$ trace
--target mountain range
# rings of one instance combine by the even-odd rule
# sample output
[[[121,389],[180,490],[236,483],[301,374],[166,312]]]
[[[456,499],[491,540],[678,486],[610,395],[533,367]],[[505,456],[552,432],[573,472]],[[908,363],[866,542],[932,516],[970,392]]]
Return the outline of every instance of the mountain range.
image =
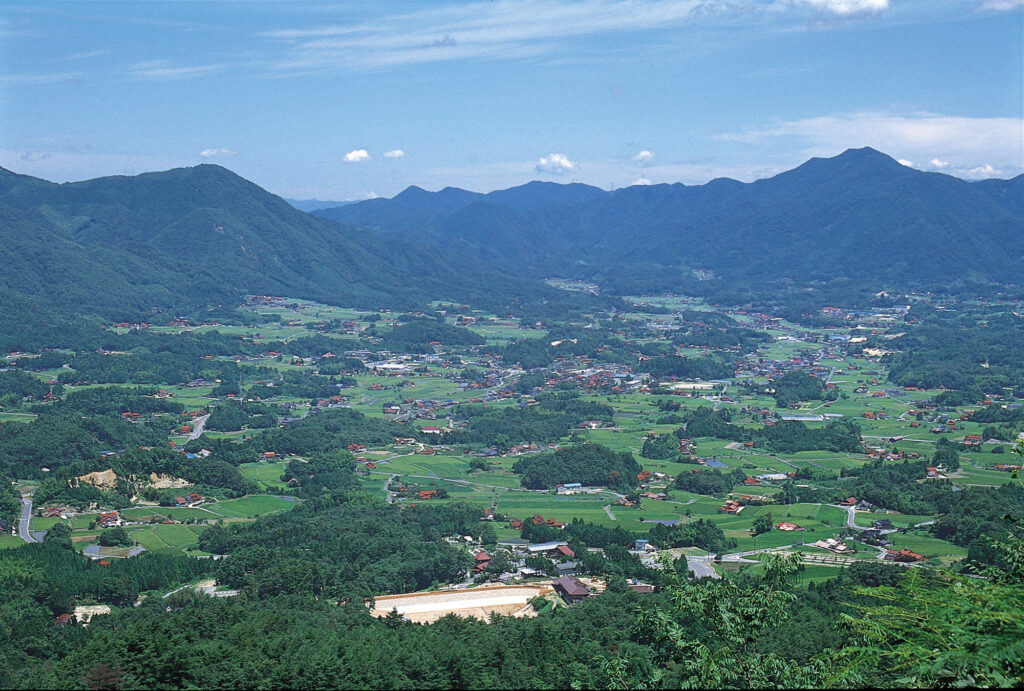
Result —
[[[391,199],[377,199],[313,213],[328,218],[369,227],[384,234],[469,253],[485,262],[540,276],[555,275],[593,280],[622,291],[685,288],[696,278],[712,277],[754,285],[782,279],[799,283],[856,280],[883,287],[940,286],[953,281],[980,283],[1016,282],[1024,265],[1024,178],[968,182],[951,176],[914,170],[871,148],[861,148],[827,159],[814,158],[793,170],[749,184],[721,178],[702,185],[667,184],[631,187],[609,192],[595,187],[535,182],[485,195],[449,187],[433,194],[413,186]]]
[[[1024,253],[1024,177],[976,182],[911,169],[872,149],[855,149],[830,159],[813,159],[791,171],[749,184],[721,178],[695,187],[680,184],[637,186],[610,192],[586,185],[536,182],[483,195],[451,187],[433,193],[413,186],[391,199],[377,199],[306,213],[222,167],[211,165],[58,184],[0,169],[0,327],[5,345],[60,337],[105,321],[142,318],[156,310],[186,312],[218,304],[235,306],[243,294],[274,294],[363,307],[413,308],[439,299],[534,316],[615,303],[547,288],[537,279],[553,276],[593,280],[611,294],[683,290],[741,301],[784,285],[895,288],[1014,283],[1020,278]]]

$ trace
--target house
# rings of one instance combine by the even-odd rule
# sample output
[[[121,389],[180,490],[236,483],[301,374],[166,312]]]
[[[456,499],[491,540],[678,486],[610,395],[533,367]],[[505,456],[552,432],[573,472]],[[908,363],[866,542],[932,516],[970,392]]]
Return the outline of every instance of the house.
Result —
[[[526,546],[526,551],[531,555],[539,554],[539,553],[560,551],[558,546],[568,546],[565,542],[552,541],[552,542],[530,544]]]
[[[724,505],[719,508],[719,512],[722,513],[737,515],[746,507],[735,500],[727,500]]]
[[[814,543],[813,546],[840,554],[850,554],[856,551],[852,548],[851,548],[835,538],[829,538],[825,540],[820,540]]]
[[[791,522],[784,522],[777,523],[776,528],[783,531],[800,531],[805,530],[800,526]]]
[[[858,511],[869,511],[875,506],[869,502],[865,500],[860,500],[854,505],[854,509]]]
[[[579,565],[579,561],[565,561],[555,565],[556,573],[560,576],[571,576],[577,572]]]
[[[575,552],[571,548],[566,545],[559,544],[556,548],[557,552],[566,557],[571,558],[575,557]]]
[[[74,615],[69,613],[65,613],[57,616],[55,620],[55,624],[62,627],[74,622]]]
[[[192,492],[187,497],[190,506],[195,506],[201,504],[204,500],[200,494]]]
[[[575,604],[585,599],[591,595],[590,591],[583,583],[573,576],[563,575],[554,580],[552,585],[556,591],[567,604]]]
[[[417,493],[418,499],[426,499],[437,498],[439,492],[435,489],[428,490],[422,490]]]
[[[118,511],[114,511],[110,512],[100,512],[99,519],[100,526],[104,528],[122,525],[122,520]]]
[[[923,560],[926,558],[922,555],[905,548],[900,550],[886,550],[885,559],[903,563],[911,563]]]
[[[632,583],[627,586],[635,592],[642,594],[646,594],[653,593],[655,589],[653,585],[649,584],[641,583]]]
[[[895,530],[896,528],[890,519],[883,519],[872,522],[872,527],[878,530],[882,530],[889,531]]]
[[[848,507],[852,507],[856,505],[859,501],[854,497],[848,497],[848,498],[839,502],[840,506]]]
[[[474,555],[475,563],[473,570],[474,573],[480,573],[483,571],[489,566],[491,558],[485,551],[482,550]]]
[[[640,495],[644,498],[655,500],[665,500],[667,495],[664,493],[656,493],[648,491]]]
[[[56,507],[52,507],[47,509],[43,515],[48,518],[53,517],[61,517],[61,511]]]
[[[934,467],[926,467],[926,478],[936,478],[940,477],[938,470]]]
[[[176,505],[180,507],[184,507],[188,505],[188,500],[184,497],[179,496],[174,498]]]

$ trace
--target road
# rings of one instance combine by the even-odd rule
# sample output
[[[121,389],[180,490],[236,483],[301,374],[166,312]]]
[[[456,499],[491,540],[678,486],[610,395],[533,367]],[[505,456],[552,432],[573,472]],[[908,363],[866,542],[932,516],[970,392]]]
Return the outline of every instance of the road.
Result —
[[[702,557],[687,557],[686,560],[688,568],[695,579],[704,578],[721,579],[721,577],[715,570],[708,561],[708,558]]]
[[[203,433],[205,424],[210,416],[209,414],[196,418],[193,430],[189,437],[189,441],[198,439]]]
[[[26,495],[21,498],[22,506],[22,510],[18,526],[19,537],[29,543],[38,542],[32,536],[29,529],[32,507],[31,495]]]
[[[611,510],[610,505],[604,505],[603,508],[608,517],[613,521],[616,521],[617,519]]]

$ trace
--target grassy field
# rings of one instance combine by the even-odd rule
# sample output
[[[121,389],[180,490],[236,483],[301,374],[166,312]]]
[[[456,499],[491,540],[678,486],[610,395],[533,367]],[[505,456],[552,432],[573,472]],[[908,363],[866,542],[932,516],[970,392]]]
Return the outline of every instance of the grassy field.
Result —
[[[0,549],[8,549],[17,547],[26,544],[21,538],[7,534],[0,535]]]
[[[288,463],[284,461],[267,463],[263,462],[241,464],[238,470],[246,479],[256,483],[260,491],[276,491],[285,489],[287,485],[280,479]]]

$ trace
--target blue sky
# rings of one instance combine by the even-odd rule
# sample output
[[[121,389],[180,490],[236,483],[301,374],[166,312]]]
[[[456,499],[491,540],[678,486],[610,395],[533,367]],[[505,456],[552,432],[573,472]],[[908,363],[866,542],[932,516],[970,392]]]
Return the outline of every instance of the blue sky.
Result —
[[[833,156],[850,147],[872,146],[916,168],[971,178],[1012,177],[1024,171],[1024,0],[632,0],[421,2],[16,2],[0,5],[0,167],[60,182],[217,162],[283,197],[343,200],[393,195],[413,183],[432,190],[451,185],[484,192],[537,179],[611,186],[679,181],[694,185],[722,175],[748,181],[794,167],[812,156]]]

